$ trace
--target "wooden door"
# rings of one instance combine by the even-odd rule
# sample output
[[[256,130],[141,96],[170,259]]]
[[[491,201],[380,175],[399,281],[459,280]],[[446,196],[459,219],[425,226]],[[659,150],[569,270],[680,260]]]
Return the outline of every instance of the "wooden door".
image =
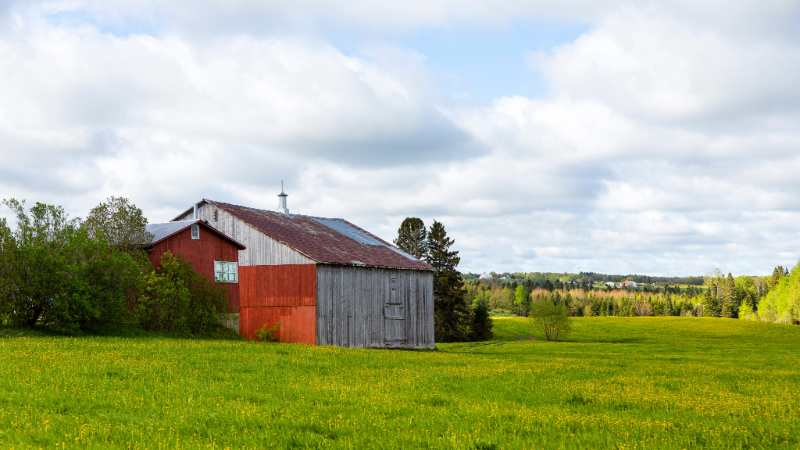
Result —
[[[386,347],[403,347],[406,343],[405,305],[403,303],[397,284],[397,274],[393,273],[390,280],[389,293],[387,300],[384,306],[384,331],[385,333],[384,340]]]

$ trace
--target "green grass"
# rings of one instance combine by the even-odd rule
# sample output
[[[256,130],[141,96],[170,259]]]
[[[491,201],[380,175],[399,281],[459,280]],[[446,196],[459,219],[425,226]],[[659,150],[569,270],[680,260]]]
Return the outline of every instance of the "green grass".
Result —
[[[800,327],[720,319],[658,317],[654,318],[576,318],[573,334],[567,342],[546,342],[524,319],[496,318],[497,340],[490,343],[438,345],[439,352],[354,349],[152,337],[63,337],[4,330],[0,339],[0,448],[466,448],[798,448],[800,444]]]

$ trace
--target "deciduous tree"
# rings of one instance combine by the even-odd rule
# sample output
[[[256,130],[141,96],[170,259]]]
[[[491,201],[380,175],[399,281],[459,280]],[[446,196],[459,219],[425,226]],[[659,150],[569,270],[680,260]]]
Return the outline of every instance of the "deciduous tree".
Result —
[[[538,301],[532,303],[530,315],[532,321],[543,330],[545,337],[548,341],[555,341],[560,337],[564,339],[572,330],[570,313],[568,307],[564,303],[556,305],[549,301]]]
[[[141,210],[125,198],[110,196],[106,203],[102,203],[91,210],[83,225],[93,237],[104,235],[110,246],[125,250],[137,248],[143,244],[149,244],[154,236],[146,231],[147,220],[143,215]]]

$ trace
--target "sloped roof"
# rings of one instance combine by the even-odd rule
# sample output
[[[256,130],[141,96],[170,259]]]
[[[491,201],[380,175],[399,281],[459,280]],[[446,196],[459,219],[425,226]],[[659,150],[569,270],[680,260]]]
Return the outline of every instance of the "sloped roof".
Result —
[[[207,202],[227,212],[265,234],[319,263],[425,270],[435,270],[431,266],[400,250],[391,244],[343,219],[314,217],[296,214],[286,214],[203,199]]]
[[[149,243],[151,245],[161,241],[193,225],[197,224],[201,225],[204,229],[211,231],[240,247],[240,250],[244,250],[246,247],[233,239],[206,224],[200,220],[186,220],[182,221],[176,221],[164,223],[148,224],[146,230],[153,235],[153,240]]]

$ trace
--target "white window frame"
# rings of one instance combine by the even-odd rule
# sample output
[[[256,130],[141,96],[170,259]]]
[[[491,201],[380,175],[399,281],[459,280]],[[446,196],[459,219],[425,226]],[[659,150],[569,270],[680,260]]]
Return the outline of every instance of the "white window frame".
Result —
[[[200,229],[199,225],[195,225],[191,226],[191,239],[194,240],[199,240],[200,238]]]
[[[239,283],[238,268],[238,262],[222,261],[214,261],[214,271],[215,281],[218,283]]]

